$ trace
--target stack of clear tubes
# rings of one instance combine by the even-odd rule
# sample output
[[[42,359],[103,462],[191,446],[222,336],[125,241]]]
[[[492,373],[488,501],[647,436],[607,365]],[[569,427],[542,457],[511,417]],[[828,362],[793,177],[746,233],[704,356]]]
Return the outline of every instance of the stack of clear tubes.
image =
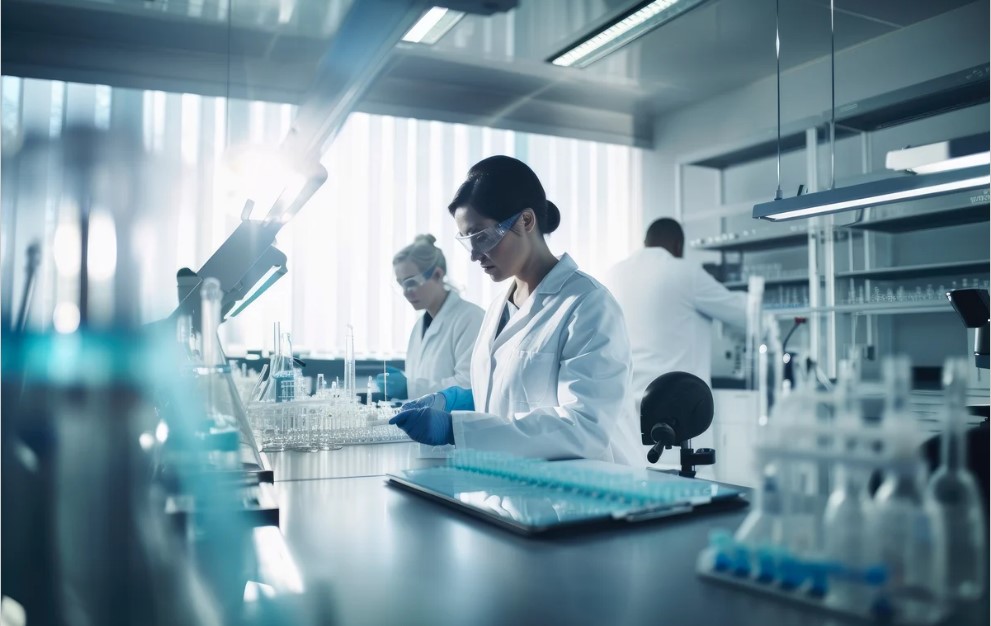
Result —
[[[865,419],[862,408],[867,386],[860,382],[856,360],[842,362],[836,387],[827,393],[801,381],[775,404],[760,438],[756,455],[761,477],[750,512],[736,532],[716,531],[698,561],[699,574],[735,584],[755,592],[797,600],[822,610],[905,624],[934,624],[947,617],[956,602],[971,600],[987,592],[987,524],[978,493],[963,456],[967,362],[947,361],[944,372],[947,399],[941,466],[930,479],[920,446],[923,439],[909,405],[910,367],[906,358],[892,358],[883,362],[885,405],[880,421]],[[873,494],[868,487],[872,473],[882,476],[881,484]]]

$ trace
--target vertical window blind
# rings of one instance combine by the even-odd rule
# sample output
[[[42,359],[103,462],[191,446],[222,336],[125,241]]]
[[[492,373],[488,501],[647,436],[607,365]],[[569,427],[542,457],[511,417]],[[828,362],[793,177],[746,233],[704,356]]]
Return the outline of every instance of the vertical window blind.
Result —
[[[330,175],[326,183],[280,233],[276,246],[287,255],[289,272],[244,312],[221,327],[225,345],[231,354],[247,349],[271,349],[273,321],[292,332],[294,348],[326,355],[342,355],[348,324],[354,327],[357,354],[374,358],[402,356],[416,315],[394,285],[391,256],[421,233],[432,233],[447,257],[449,282],[467,299],[485,308],[509,283],[493,284],[455,240],[456,227],[446,207],[472,164],[495,153],[517,157],[532,166],[563,215],[560,228],[547,239],[555,254],[570,253],[582,269],[595,276],[631,252],[642,240],[641,155],[637,148],[466,125],[353,112],[322,160]],[[178,202],[174,209],[152,217],[154,236],[147,249],[153,260],[142,283],[142,310],[149,321],[167,316],[175,306],[175,271],[182,266],[196,270],[236,227],[243,204],[243,181],[230,173],[228,163],[232,149],[248,146],[273,152],[288,130],[295,111],[292,105],[9,77],[3,77],[1,122],[5,143],[31,132],[57,137],[67,125],[81,124],[141,134],[146,150],[178,165]]]

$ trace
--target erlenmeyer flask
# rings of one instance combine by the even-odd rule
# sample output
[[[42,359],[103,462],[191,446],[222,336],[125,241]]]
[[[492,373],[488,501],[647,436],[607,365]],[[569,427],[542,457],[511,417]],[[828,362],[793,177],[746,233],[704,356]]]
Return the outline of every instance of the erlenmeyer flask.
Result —
[[[289,402],[295,400],[295,375],[293,366],[291,341],[289,333],[281,333],[279,324],[275,323],[275,349],[270,359],[269,378],[263,399],[267,401],[282,402]]]

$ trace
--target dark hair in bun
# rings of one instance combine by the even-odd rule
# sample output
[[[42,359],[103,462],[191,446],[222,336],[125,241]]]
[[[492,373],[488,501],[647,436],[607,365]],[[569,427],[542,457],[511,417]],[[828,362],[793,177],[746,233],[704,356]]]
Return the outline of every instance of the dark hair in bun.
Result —
[[[558,228],[561,217],[559,209],[547,199],[543,188],[535,173],[523,161],[503,155],[497,155],[485,159],[475,164],[469,171],[466,179],[459,188],[448,208],[452,215],[458,208],[469,207],[483,216],[501,222],[528,208],[535,214],[539,231],[543,234],[550,234]]]

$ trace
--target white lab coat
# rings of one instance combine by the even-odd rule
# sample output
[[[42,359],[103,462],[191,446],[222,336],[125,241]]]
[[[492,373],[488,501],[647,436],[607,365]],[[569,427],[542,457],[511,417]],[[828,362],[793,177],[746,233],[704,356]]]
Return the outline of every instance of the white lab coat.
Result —
[[[632,464],[639,450],[638,435],[630,392],[630,349],[622,314],[615,300],[601,284],[578,269],[576,263],[565,253],[496,337],[496,333],[509,293],[495,300],[489,308],[472,355],[471,380],[476,411],[453,411],[453,430],[456,447],[502,451],[524,456],[553,459],[581,457]]]
[[[457,293],[450,291],[436,316],[424,334],[424,316],[420,317],[414,326],[409,339],[405,367],[408,397],[414,399],[453,386],[470,387],[470,365],[472,350],[481,327],[484,311],[478,306],[461,298]]]
[[[746,293],[729,291],[697,263],[676,257],[662,247],[649,247],[637,251],[607,271],[604,282],[621,306],[631,338],[633,361],[633,388],[638,407],[646,387],[658,376],[673,371],[688,371],[709,383],[711,374],[711,320],[716,319],[741,328],[746,328]]]

